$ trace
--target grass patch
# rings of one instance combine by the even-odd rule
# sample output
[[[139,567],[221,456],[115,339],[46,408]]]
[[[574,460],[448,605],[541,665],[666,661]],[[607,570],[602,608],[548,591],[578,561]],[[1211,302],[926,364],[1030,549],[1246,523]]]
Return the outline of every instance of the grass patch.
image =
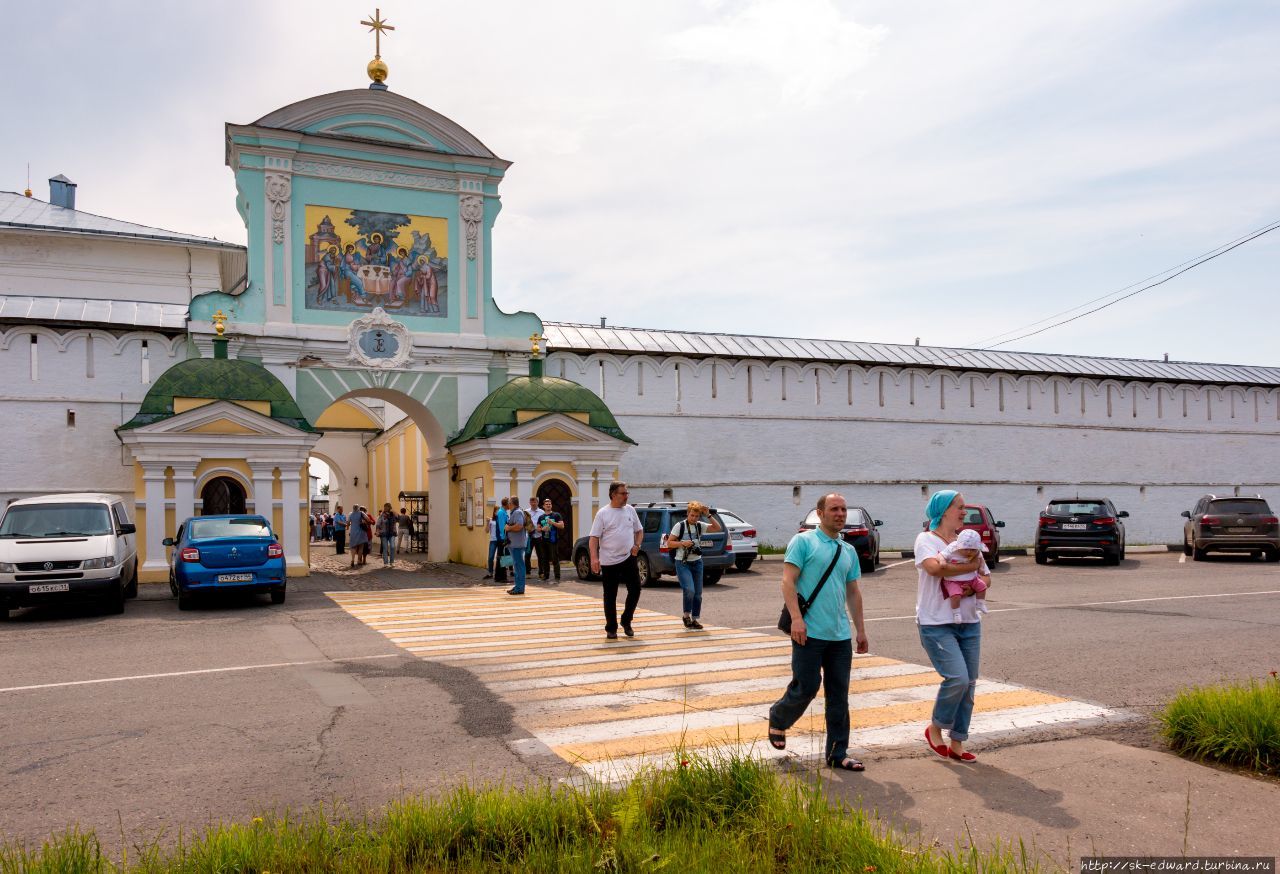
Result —
[[[781,555],[785,554],[786,546],[779,546],[763,543],[757,543],[757,555]]]
[[[72,830],[32,850],[17,844],[0,845],[0,872],[97,874],[101,872],[489,872],[493,871],[618,872],[935,872],[1036,870],[1026,853],[997,847],[986,853],[971,850],[950,854],[907,846],[858,809],[830,805],[821,787],[782,777],[768,764],[745,758],[706,759],[686,754],[669,768],[645,772],[626,787],[461,788],[440,799],[410,798],[392,803],[378,820],[340,817],[319,809],[301,817],[255,817],[250,824],[217,825],[193,837],[180,836],[174,846],[134,847],[126,858],[106,859],[96,836]]]
[[[1182,691],[1157,715],[1163,736],[1175,751],[1195,759],[1214,761],[1280,777],[1280,681],[1273,671],[1270,678],[1187,689]]]

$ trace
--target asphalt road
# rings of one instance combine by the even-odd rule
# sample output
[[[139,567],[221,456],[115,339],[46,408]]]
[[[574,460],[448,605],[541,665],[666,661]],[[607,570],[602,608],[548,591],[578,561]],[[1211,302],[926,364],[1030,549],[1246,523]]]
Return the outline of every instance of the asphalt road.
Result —
[[[181,614],[165,592],[147,592],[120,617],[73,609],[26,610],[0,628],[0,835],[33,841],[77,822],[115,841],[143,842],[220,820],[244,820],[262,810],[340,802],[362,812],[404,793],[436,792],[465,780],[520,782],[563,773],[545,762],[519,756],[510,744],[524,735],[506,707],[463,670],[406,657],[378,634],[337,608],[323,591],[348,587],[349,580],[316,575],[293,586],[287,604],[277,608],[253,598]],[[1263,675],[1280,667],[1280,568],[1232,557],[1197,564],[1173,554],[1135,555],[1117,569],[1084,560],[1038,567],[1027,557],[1008,558],[996,571],[984,633],[983,676],[1078,699],[1148,713],[1184,685]],[[912,617],[917,573],[908,562],[878,570],[864,579],[872,653],[915,662],[923,660]],[[779,607],[780,560],[772,557],[707,589],[703,616],[715,624],[751,628],[772,627]],[[641,606],[678,615],[682,594],[666,581],[643,592]],[[596,594],[600,584],[565,579],[561,590]],[[401,572],[384,585],[422,585],[422,577]],[[474,579],[450,574],[449,585]]]

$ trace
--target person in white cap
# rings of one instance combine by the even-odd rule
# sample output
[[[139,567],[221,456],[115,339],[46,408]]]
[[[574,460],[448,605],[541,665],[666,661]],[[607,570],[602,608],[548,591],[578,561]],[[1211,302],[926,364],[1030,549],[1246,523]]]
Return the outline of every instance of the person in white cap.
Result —
[[[941,583],[944,595],[949,597],[953,614],[953,622],[958,623],[963,621],[960,606],[965,586],[969,587],[978,600],[976,605],[978,612],[986,614],[988,610],[985,600],[987,590],[990,584],[990,571],[984,560],[979,560],[979,567],[975,570],[961,575],[943,578]],[[978,532],[971,529],[965,529],[960,531],[955,540],[943,549],[941,555],[948,564],[968,564],[989,550],[982,542]]]

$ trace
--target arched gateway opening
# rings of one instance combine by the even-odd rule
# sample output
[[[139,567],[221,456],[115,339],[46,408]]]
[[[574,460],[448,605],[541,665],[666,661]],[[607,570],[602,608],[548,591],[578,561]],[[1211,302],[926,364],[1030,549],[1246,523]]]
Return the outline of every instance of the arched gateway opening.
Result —
[[[219,476],[210,480],[201,490],[201,507],[200,514],[204,516],[246,514],[246,494],[244,489],[233,477]]]
[[[572,560],[572,548],[575,536],[573,505],[573,496],[570,485],[557,477],[542,481],[537,490],[537,496],[540,507],[547,498],[552,501],[552,509],[563,517],[565,528],[557,535],[556,550],[561,562]]]
[[[449,493],[449,477],[444,430],[436,416],[421,402],[398,390],[371,387],[357,389],[335,397],[314,422],[323,435],[311,453],[328,465],[331,475],[328,498],[331,509],[341,504],[348,515],[356,505],[364,507],[375,515],[388,502],[397,513],[402,508],[413,511],[414,531],[408,547],[431,561],[445,561],[449,553],[449,526],[445,515]],[[415,501],[408,501],[403,495],[414,495]]]

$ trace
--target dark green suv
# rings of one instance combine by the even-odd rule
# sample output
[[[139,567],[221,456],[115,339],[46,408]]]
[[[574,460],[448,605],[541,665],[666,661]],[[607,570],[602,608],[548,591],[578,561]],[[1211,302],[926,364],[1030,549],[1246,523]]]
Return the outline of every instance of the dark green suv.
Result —
[[[674,576],[675,570],[672,553],[666,546],[667,536],[687,514],[687,502],[654,502],[634,506],[645,534],[636,560],[642,584],[649,585],[665,574]],[[726,568],[734,566],[735,556],[726,534],[727,527],[714,507],[708,512],[719,524],[721,531],[707,533],[701,541],[702,556],[704,565],[704,584],[711,585],[719,582]],[[579,579],[586,580],[598,578],[590,570],[589,537],[582,537],[575,541],[573,555],[574,565]]]
[[[1197,561],[1203,560],[1210,551],[1261,553],[1271,562],[1280,561],[1280,522],[1262,496],[1218,496],[1210,494],[1202,497],[1191,511],[1183,511],[1181,515],[1188,520],[1184,524],[1184,553]]]

